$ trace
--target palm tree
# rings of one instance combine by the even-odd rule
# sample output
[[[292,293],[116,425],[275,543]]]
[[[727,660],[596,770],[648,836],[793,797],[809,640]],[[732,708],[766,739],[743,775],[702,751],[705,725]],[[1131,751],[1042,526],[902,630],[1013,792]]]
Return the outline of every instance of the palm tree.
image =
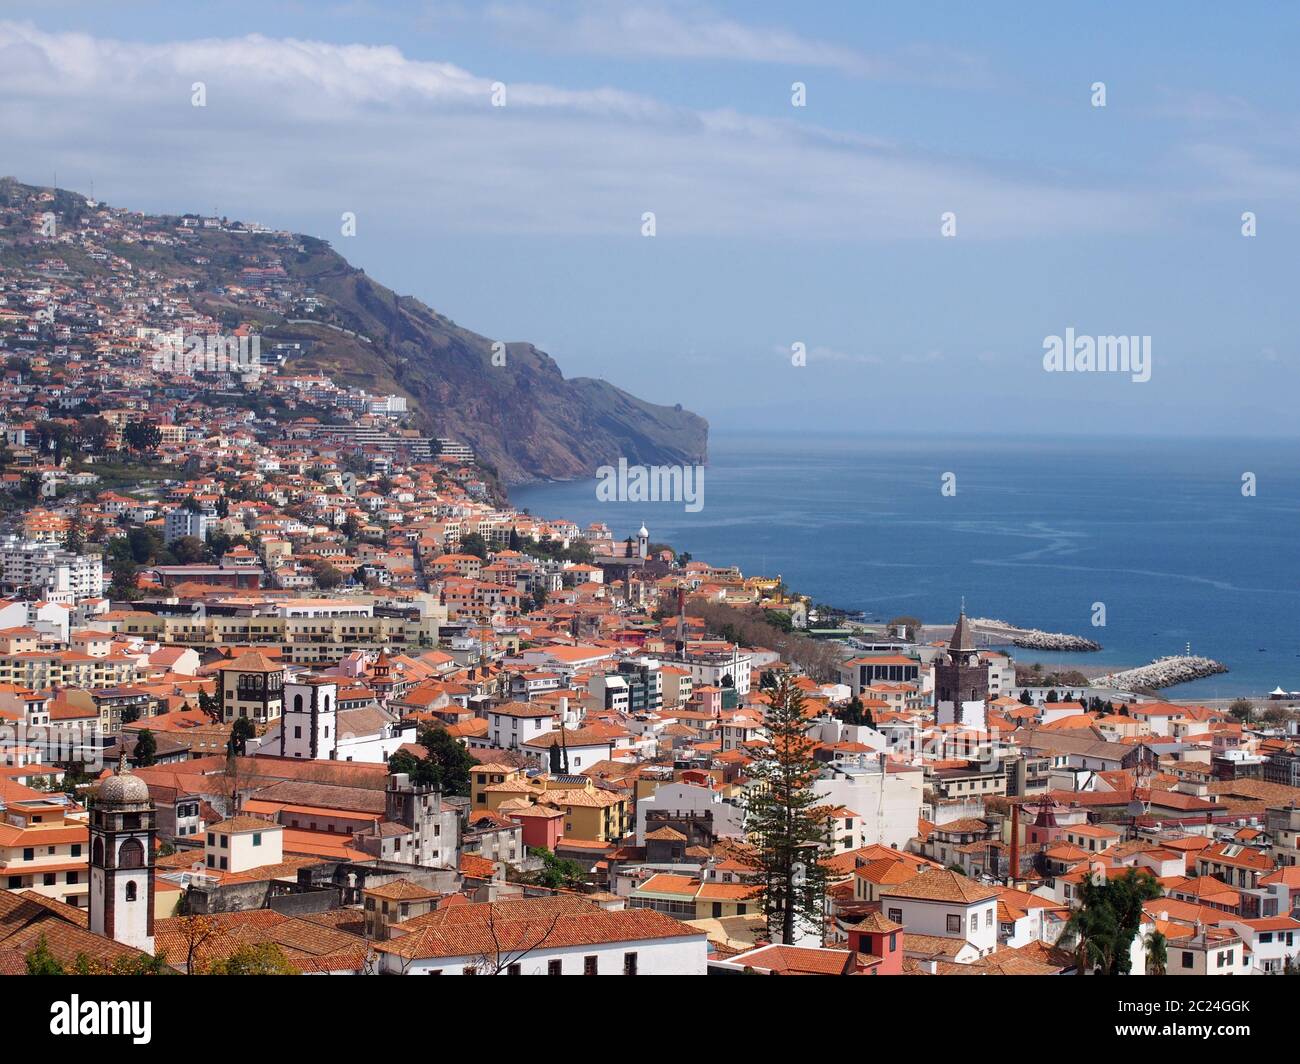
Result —
[[[1069,918],[1062,937],[1064,941],[1073,940],[1077,974],[1085,975],[1096,969],[1104,971],[1110,969],[1118,928],[1112,911],[1103,901],[1102,888],[1095,884],[1089,872],[1079,884],[1078,893],[1079,906]]]
[[[1167,968],[1167,938],[1158,930],[1154,930],[1146,936],[1146,971],[1148,975],[1165,975]]]
[[[1087,974],[1088,967],[1113,975],[1129,974],[1131,964],[1131,948],[1138,934],[1142,919],[1144,903],[1160,895],[1162,887],[1148,872],[1136,873],[1130,870],[1123,875],[1100,883],[1094,882],[1091,871],[1086,872],[1077,892],[1078,907],[1067,923],[1063,938],[1066,943],[1073,941],[1080,974]],[[1163,944],[1159,958],[1162,967],[1166,961]]]

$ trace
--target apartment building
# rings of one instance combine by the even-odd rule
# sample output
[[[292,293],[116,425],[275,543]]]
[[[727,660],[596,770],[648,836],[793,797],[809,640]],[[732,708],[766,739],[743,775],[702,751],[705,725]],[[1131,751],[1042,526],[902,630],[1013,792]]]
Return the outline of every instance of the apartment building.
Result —
[[[68,818],[69,805],[58,797],[9,802],[0,821],[0,886],[11,891],[32,890],[61,902],[83,908],[88,904],[89,878],[88,847],[89,831],[85,823]]]
[[[52,544],[19,539],[11,536],[0,541],[0,587],[7,591],[22,592],[53,602],[71,605],[84,598],[101,597],[104,589],[102,557],[98,554],[85,554],[66,551]]]

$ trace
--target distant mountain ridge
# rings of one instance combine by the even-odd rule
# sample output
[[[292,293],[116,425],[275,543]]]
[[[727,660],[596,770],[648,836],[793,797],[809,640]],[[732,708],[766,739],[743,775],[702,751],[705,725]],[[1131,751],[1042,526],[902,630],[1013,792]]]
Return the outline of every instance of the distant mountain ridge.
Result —
[[[134,264],[198,280],[201,288],[191,296],[196,307],[226,321],[238,316],[260,323],[265,340],[310,339],[310,351],[290,361],[291,370],[323,372],[339,383],[404,394],[410,398],[416,425],[428,433],[466,443],[506,484],[585,477],[623,457],[631,464],[693,464],[707,461],[708,422],[682,407],[649,403],[599,378],[565,379],[555,360],[529,343],[506,343],[504,365],[493,364],[493,340],[463,328],[412,296],[400,296],[354,267],[327,242],[309,236],[197,227],[191,230],[208,262],[195,263],[192,248],[156,247],[139,242],[115,242],[112,250]],[[308,286],[317,303],[309,324],[293,313],[275,314],[229,294],[229,286],[244,285],[249,252],[277,256],[289,281]],[[65,226],[92,209],[82,195],[50,189]],[[179,226],[180,216],[122,213],[139,227]],[[6,178],[0,182],[0,204],[40,190]],[[64,255],[71,271],[104,272],[86,258]]]
[[[703,462],[707,456],[708,422],[687,410],[646,402],[605,381],[591,378],[565,379],[555,360],[529,343],[504,344],[504,365],[493,364],[493,341],[460,326],[413,297],[400,296],[352,266],[324,242],[302,237],[311,250],[307,262],[285,263],[289,272],[307,281],[339,311],[342,326],[370,339],[370,343],[336,333],[318,338],[310,357],[296,364],[318,367],[342,383],[387,382],[414,398],[431,431],[468,443],[508,484],[541,479],[570,479],[593,474],[598,466],[626,457],[629,463],[670,464]]]

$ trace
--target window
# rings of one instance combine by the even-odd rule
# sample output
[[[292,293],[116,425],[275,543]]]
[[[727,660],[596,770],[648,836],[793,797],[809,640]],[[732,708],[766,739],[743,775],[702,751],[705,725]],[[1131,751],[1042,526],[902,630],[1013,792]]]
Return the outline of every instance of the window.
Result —
[[[986,911],[986,928],[990,928],[993,926],[994,918],[994,909],[990,909]]]
[[[626,976],[633,976],[637,975],[638,954],[635,952],[629,952],[624,954],[623,973]]]
[[[70,852],[70,855],[75,858],[80,857],[82,852],[82,848],[81,844],[72,844]]]
[[[254,832],[252,836],[252,846],[261,846],[262,842],[262,832]]]
[[[55,873],[45,873],[43,876],[43,885],[48,886],[53,886],[56,882],[56,877]]]
[[[1194,966],[1193,958],[1193,954],[1187,950],[1182,953],[1182,967],[1190,969]]]
[[[598,957],[593,955],[584,957],[584,975],[598,975]]]
[[[947,916],[946,924],[948,933],[959,934],[962,932],[963,921],[961,916],[951,914]]]
[[[34,860],[34,848],[28,847],[23,849],[23,861],[30,861]]]
[[[133,902],[137,900],[137,883],[133,880],[126,882],[125,893],[125,900],[128,902]]]
[[[121,844],[118,852],[117,865],[122,868],[145,868],[145,855],[143,846],[139,839],[129,838]]]
[[[562,960],[549,960],[547,967],[547,974],[557,976],[563,974],[562,969]]]
[[[888,917],[890,921],[901,924],[903,922],[902,917],[902,910],[897,908],[892,908],[888,910]]]
[[[507,974],[514,976],[522,974],[522,968],[520,963],[511,963],[507,969]]]

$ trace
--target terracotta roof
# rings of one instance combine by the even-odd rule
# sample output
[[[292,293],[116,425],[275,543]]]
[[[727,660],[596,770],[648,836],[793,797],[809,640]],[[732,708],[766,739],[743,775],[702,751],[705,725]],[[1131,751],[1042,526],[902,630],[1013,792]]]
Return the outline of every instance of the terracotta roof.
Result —
[[[848,975],[855,967],[855,954],[851,951],[825,948],[803,947],[775,944],[760,947],[732,958],[730,962],[760,971],[784,975]]]
[[[947,869],[929,869],[900,884],[891,885],[881,889],[882,896],[897,897],[921,900],[948,901],[969,904],[993,899],[998,896],[998,890],[978,883],[965,876]]]
[[[664,914],[646,909],[604,910],[574,895],[459,905],[440,909],[397,925],[403,933],[388,941],[375,944],[374,949],[409,959],[450,958],[492,956],[505,951],[549,949],[620,942],[697,936],[704,940],[704,933]]]

